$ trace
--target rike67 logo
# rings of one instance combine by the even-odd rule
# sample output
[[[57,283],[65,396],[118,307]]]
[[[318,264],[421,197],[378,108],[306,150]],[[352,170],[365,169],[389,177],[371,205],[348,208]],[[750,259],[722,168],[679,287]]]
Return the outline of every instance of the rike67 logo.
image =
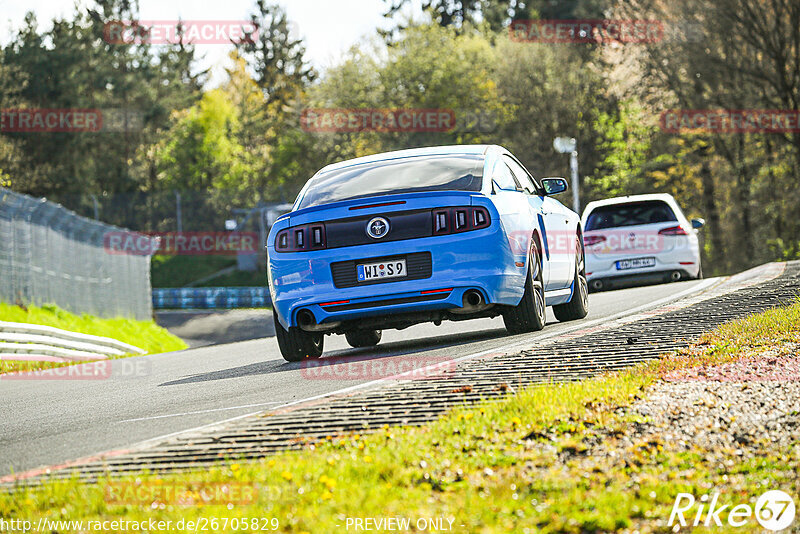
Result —
[[[754,508],[747,504],[722,504],[719,499],[719,493],[712,494],[709,503],[708,495],[704,495],[699,501],[692,495],[687,493],[678,493],[669,518],[668,525],[675,533],[682,527],[709,527],[714,526],[721,527],[726,525],[733,527],[753,526],[752,521],[753,517],[765,530],[778,531],[788,528],[794,522],[796,510],[794,502],[791,496],[785,492],[778,490],[770,490],[761,495],[757,500]]]

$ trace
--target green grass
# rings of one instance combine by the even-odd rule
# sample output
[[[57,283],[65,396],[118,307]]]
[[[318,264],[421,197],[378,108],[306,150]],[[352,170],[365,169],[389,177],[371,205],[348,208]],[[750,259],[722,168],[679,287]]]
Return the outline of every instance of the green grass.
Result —
[[[237,271],[219,276],[197,285],[197,287],[245,287],[266,286],[267,282],[266,272],[263,270],[257,270],[253,272]]]
[[[47,305],[40,307],[34,306],[24,307],[0,303],[0,321],[38,324],[86,334],[108,337],[139,347],[149,353],[158,353],[186,349],[187,345],[180,339],[157,325],[152,321],[137,320],[122,318],[104,319],[86,314],[76,315],[54,306]],[[58,367],[71,364],[54,364],[46,362],[30,362],[0,361],[0,372]]]
[[[160,255],[152,257],[151,264],[151,285],[156,288],[175,287],[183,287],[225,269],[236,265],[236,257],[226,256],[183,256],[179,255],[173,256]],[[202,283],[196,287],[227,287],[260,286],[266,285],[266,273],[263,269],[252,272],[236,271],[224,274]]]
[[[257,462],[225,461],[210,469],[163,477],[142,472],[124,479],[140,486],[155,483],[184,487],[212,482],[238,482],[258,489],[256,502],[230,506],[184,506],[162,500],[123,505],[106,502],[107,479],[89,485],[76,480],[47,482],[40,487],[0,494],[0,518],[95,519],[171,519],[277,517],[282,532],[343,532],[347,517],[445,517],[454,519],[454,532],[591,532],[624,529],[652,530],[653,518],[667,519],[677,492],[706,495],[711,487],[719,490],[729,502],[742,502],[763,492],[765,486],[798,492],[799,451],[765,451],[762,459],[742,461],[730,468],[695,452],[682,452],[659,440],[632,444],[625,459],[581,456],[598,440],[627,435],[637,422],[617,409],[642,396],[663,373],[680,366],[731,361],[753,348],[769,346],[773,339],[796,338],[800,328],[800,304],[723,327],[705,338],[693,353],[672,356],[632,369],[570,384],[549,384],[524,390],[494,402],[458,408],[425,427],[385,427],[369,435],[334,436],[302,451],[281,453]]]
[[[151,286],[157,288],[166,287],[181,287],[208,276],[228,267],[234,266],[236,262],[236,257],[207,255],[203,256],[178,255],[172,256],[158,255],[151,258]]]

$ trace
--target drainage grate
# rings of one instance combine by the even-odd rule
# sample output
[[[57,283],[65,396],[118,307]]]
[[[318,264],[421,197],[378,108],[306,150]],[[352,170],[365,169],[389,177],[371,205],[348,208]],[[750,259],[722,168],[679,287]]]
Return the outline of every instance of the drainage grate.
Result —
[[[800,262],[787,263],[782,275],[768,281],[715,296],[695,298],[696,303],[680,308],[675,305],[627,319],[622,319],[605,326],[541,341],[522,352],[463,362],[444,379],[410,381],[320,402],[277,414],[266,413],[242,419],[192,435],[180,436],[151,447],[59,470],[47,476],[58,478],[76,476],[92,481],[100,474],[123,474],[145,469],[159,472],[191,469],[230,458],[256,459],[277,451],[302,447],[309,442],[347,432],[368,432],[386,425],[419,425],[433,420],[454,406],[485,399],[498,399],[515,389],[542,382],[580,380],[603,372],[621,369],[656,358],[661,354],[687,346],[702,334],[725,322],[792,302],[800,293]],[[37,483],[35,478],[17,483]]]

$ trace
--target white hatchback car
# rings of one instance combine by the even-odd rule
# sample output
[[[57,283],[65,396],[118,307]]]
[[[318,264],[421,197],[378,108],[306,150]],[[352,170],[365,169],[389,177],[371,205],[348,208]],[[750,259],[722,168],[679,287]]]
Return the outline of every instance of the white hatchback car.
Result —
[[[587,205],[582,216],[586,262],[586,274],[590,288],[596,291],[615,286],[620,286],[639,281],[672,281],[702,277],[698,229],[704,225],[703,219],[687,220],[674,198],[668,194],[648,194],[642,195],[619,197],[592,202]]]

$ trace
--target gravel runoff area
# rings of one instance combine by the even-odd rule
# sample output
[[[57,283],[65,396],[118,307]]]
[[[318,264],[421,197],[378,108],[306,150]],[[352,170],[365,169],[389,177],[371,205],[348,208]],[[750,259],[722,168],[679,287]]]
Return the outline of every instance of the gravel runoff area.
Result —
[[[731,450],[738,456],[757,455],[763,446],[787,447],[800,442],[800,343],[787,343],[779,347],[734,362],[706,368],[697,368],[669,374],[653,388],[647,399],[636,403],[633,410],[650,419],[649,430],[659,431],[663,439],[687,450],[696,447],[712,450],[719,448]]]
[[[649,386],[627,406],[587,405],[586,415],[565,421],[567,428],[528,436],[524,444],[526,449],[536,449],[551,460],[544,463],[528,462],[521,473],[523,480],[536,480],[544,467],[549,472],[556,471],[569,478],[605,476],[627,477],[626,490],[636,492],[655,477],[666,484],[682,480],[699,480],[694,468],[711,470],[716,473],[715,483],[707,479],[701,485],[709,492],[752,497],[752,482],[748,486],[746,466],[763,460],[773,462],[777,467],[773,481],[761,480],[762,490],[781,489],[800,495],[800,342],[784,342],[777,347],[755,351],[739,360],[719,365],[708,365],[673,371]],[[648,532],[678,532],[682,528],[668,525],[668,516],[653,515],[648,512],[623,531],[632,534]],[[679,463],[665,462],[661,468],[653,459],[666,454],[695,459],[698,464],[676,468]],[[797,502],[797,517],[787,532],[800,532],[800,502]],[[597,414],[611,414],[607,424],[598,424]],[[753,527],[733,529],[739,532],[770,532]],[[779,488],[770,487],[778,480]]]

